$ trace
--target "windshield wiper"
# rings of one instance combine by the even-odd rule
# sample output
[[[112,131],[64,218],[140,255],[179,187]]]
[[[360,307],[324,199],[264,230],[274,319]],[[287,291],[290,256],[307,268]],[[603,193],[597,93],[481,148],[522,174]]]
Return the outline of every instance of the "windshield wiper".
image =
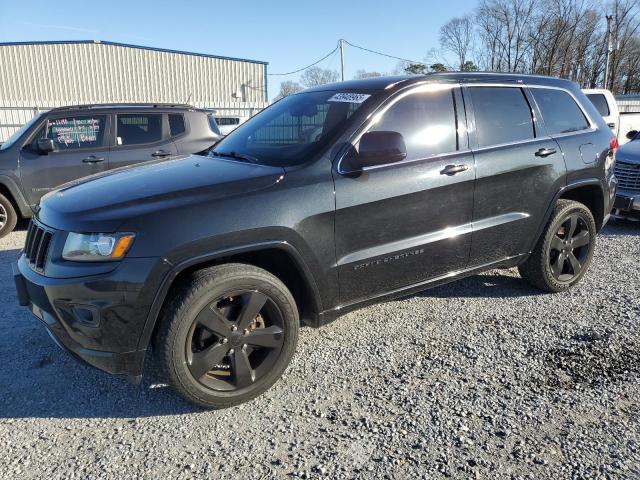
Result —
[[[259,158],[250,155],[234,152],[236,151],[228,152],[222,152],[212,151],[211,153],[215,156],[224,157],[228,157],[236,159],[245,161],[251,163],[259,163]]]

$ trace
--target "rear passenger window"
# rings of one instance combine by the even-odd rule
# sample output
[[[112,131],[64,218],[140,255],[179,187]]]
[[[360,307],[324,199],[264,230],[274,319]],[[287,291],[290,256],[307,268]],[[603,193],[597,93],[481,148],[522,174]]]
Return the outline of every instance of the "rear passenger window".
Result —
[[[589,124],[582,111],[570,94],[562,90],[543,88],[532,88],[531,92],[541,112],[546,127],[549,134],[557,134],[573,132],[583,130],[589,128]]]
[[[94,116],[83,116],[52,119],[47,122],[45,138],[52,139],[56,150],[68,150],[86,148],[95,148],[103,145],[104,132],[106,116],[102,115]]]
[[[169,120],[169,124],[171,136],[177,136],[185,132],[185,124],[183,115],[179,114],[169,114],[168,116]]]
[[[402,134],[407,148],[407,160],[426,158],[430,156],[457,151],[456,115],[453,89],[438,91],[415,93],[400,99],[388,109],[370,131],[393,131]]]
[[[521,88],[508,87],[470,87],[469,91],[473,102],[478,143],[480,147],[507,143],[530,139],[536,137],[530,107]]]
[[[144,144],[156,142],[162,139],[162,114],[119,114],[117,117],[117,145],[127,145]]]
[[[606,98],[603,94],[588,94],[586,95],[596,108],[601,116],[605,117],[610,115],[610,110]]]

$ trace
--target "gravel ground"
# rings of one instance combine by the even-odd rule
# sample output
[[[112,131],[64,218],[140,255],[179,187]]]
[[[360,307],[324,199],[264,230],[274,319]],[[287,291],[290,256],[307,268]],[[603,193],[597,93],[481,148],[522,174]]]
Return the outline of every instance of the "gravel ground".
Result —
[[[599,238],[593,266],[578,288],[560,295],[541,294],[527,286],[514,270],[493,271],[413,296],[354,312],[321,329],[303,329],[297,353],[284,378],[266,394],[251,403],[223,411],[202,411],[187,404],[161,383],[153,369],[139,388],[77,363],[53,344],[44,330],[15,300],[9,267],[26,235],[22,230],[0,241],[0,325],[4,333],[0,338],[0,470],[2,478],[202,478],[209,475],[224,478],[317,477],[352,478],[640,478],[640,224],[618,223],[608,226]]]

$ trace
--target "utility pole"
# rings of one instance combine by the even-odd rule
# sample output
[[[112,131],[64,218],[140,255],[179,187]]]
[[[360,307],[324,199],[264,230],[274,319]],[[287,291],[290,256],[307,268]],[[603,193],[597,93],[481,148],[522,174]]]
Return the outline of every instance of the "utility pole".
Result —
[[[607,43],[606,62],[604,79],[604,83],[603,87],[608,90],[608,86],[610,63],[610,57],[613,50],[612,33],[612,29],[611,25],[613,20],[613,15],[606,15],[607,25]]]
[[[345,76],[344,55],[344,40],[340,38],[339,43],[340,52],[341,66],[341,81],[345,81]]]

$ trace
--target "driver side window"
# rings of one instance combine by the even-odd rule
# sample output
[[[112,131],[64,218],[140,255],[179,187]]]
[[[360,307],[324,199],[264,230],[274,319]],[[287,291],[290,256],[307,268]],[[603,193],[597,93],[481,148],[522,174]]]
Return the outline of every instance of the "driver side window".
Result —
[[[53,140],[55,149],[57,151],[69,150],[85,148],[95,148],[103,145],[104,132],[106,116],[102,115],[90,116],[67,117],[51,119],[47,120],[46,125],[36,138],[48,138]]]
[[[407,150],[407,160],[422,159],[437,155],[457,151],[457,145],[456,114],[454,93],[453,89],[431,91],[415,93],[405,96],[392,105],[368,131],[393,131],[402,134]]]

